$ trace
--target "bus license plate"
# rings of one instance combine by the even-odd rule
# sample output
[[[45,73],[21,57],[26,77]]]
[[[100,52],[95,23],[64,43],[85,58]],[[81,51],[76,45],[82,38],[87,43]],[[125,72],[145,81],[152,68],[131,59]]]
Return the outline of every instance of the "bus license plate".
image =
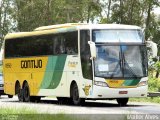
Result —
[[[128,91],[119,91],[119,94],[128,94]]]

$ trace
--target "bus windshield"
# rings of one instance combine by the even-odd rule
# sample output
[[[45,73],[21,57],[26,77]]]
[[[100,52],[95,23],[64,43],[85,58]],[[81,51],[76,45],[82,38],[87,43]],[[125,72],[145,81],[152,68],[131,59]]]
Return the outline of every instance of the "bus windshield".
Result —
[[[131,42],[142,43],[143,41],[143,34],[141,30],[134,29],[128,30],[129,29],[125,30],[127,29],[120,30],[122,29],[107,29],[105,30],[93,30],[93,41],[97,43],[100,42],[98,43],[109,42],[128,42],[126,43]]]
[[[94,62],[95,68],[95,75],[96,77],[115,78],[139,78],[147,76],[147,62],[146,47],[142,45],[118,45],[114,46],[102,45],[96,45],[97,51],[97,56]]]

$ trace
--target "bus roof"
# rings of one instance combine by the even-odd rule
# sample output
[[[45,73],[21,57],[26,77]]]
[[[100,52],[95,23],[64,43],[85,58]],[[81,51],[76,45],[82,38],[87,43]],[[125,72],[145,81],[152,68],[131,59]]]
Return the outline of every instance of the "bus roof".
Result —
[[[5,39],[19,38],[24,37],[34,36],[41,35],[50,34],[57,33],[61,33],[69,31],[74,31],[80,29],[141,29],[140,27],[132,25],[128,25],[116,24],[93,24],[77,23],[68,23],[64,24],[61,24],[46,26],[39,27],[37,28],[33,31],[28,32],[24,32],[10,33],[5,36]]]

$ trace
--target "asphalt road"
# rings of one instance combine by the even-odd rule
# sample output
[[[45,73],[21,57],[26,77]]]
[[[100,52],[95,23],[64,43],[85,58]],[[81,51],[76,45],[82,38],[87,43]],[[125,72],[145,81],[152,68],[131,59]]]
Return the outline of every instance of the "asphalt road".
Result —
[[[57,100],[54,98],[42,98],[40,102],[36,103],[27,103],[19,102],[17,97],[15,95],[13,98],[9,98],[6,96],[1,96],[0,101],[0,108],[4,107],[17,108],[26,108],[35,110],[40,113],[48,113],[53,114],[57,113],[74,114],[160,114],[160,104],[150,103],[131,102],[129,102],[127,106],[123,107],[119,107],[116,101],[105,101],[107,100],[101,101],[86,101],[85,105],[81,106],[76,106],[65,104],[59,104]]]

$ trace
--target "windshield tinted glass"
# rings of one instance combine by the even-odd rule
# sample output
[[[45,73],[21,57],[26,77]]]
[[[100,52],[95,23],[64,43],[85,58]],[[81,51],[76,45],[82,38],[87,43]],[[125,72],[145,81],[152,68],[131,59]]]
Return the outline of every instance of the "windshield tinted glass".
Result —
[[[143,41],[143,34],[141,30],[135,30],[137,29],[129,30],[113,30],[115,29],[111,30],[111,29],[109,30],[93,30],[93,41],[96,42],[135,42],[142,43]]]
[[[126,45],[114,46],[96,45],[97,49],[97,57],[95,60],[95,76],[111,78],[115,77],[118,78],[137,78],[147,76],[147,62],[145,46],[128,46]]]

